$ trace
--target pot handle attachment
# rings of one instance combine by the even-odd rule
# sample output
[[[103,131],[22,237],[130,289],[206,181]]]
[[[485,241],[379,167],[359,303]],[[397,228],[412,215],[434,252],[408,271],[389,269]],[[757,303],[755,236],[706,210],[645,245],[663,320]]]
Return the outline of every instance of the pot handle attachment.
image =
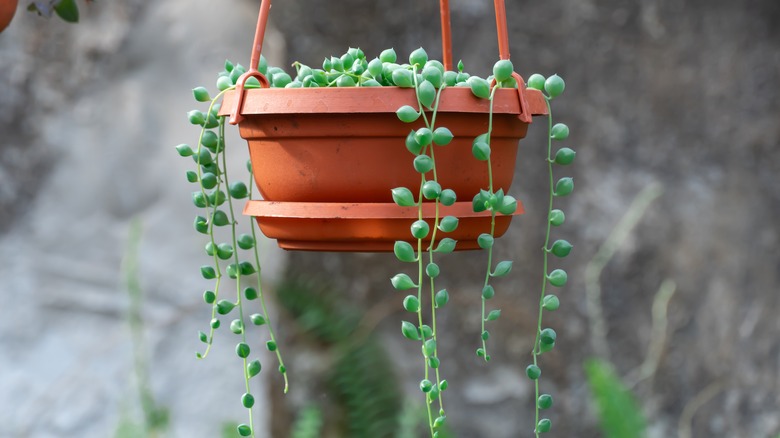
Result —
[[[250,69],[239,77],[236,86],[236,91],[238,95],[235,106],[231,114],[229,123],[235,125],[243,120],[242,110],[245,97],[244,84],[249,77],[256,77],[264,87],[270,87],[269,82],[265,76],[257,70],[261,54],[265,31],[271,6],[271,0],[262,0],[259,13],[250,64]],[[442,35],[442,50],[443,64],[446,70],[452,70],[452,50],[449,0],[440,0],[440,11]],[[494,0],[494,4],[496,16],[497,31],[499,54],[500,59],[507,61],[510,57],[505,4],[505,0]],[[524,95],[525,83],[521,76],[513,71],[513,76],[517,82],[520,107],[521,111],[519,115],[520,120],[527,123],[531,123],[531,115],[529,114],[527,101]]]

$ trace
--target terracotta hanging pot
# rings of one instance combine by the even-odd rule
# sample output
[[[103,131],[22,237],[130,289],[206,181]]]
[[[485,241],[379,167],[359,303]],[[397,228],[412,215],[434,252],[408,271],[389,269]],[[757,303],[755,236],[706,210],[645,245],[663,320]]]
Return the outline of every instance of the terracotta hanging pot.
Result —
[[[0,0],[0,33],[9,25],[15,14],[16,8],[17,10],[18,0]]]
[[[267,0],[262,2],[250,68],[238,81],[236,90],[226,93],[219,114],[231,116],[231,123],[238,123],[240,134],[248,143],[255,182],[265,201],[249,201],[244,213],[256,217],[263,233],[285,249],[331,251],[391,251],[395,240],[409,240],[409,225],[417,216],[417,208],[398,207],[392,200],[392,188],[419,186],[420,176],[411,165],[414,157],[403,145],[409,131],[424,125],[402,123],[395,113],[403,105],[417,106],[414,89],[393,87],[317,88],[274,88],[244,89],[245,80],[255,76],[265,88],[269,81],[257,70],[270,4]],[[454,137],[451,143],[435,150],[439,184],[469,198],[448,208],[462,220],[455,235],[440,236],[458,240],[457,249],[477,249],[476,237],[491,230],[490,212],[472,212],[471,197],[488,185],[488,167],[472,157],[472,142],[475,137],[488,131],[489,101],[475,97],[469,88],[451,87],[442,92],[437,114],[437,122],[451,129]],[[514,74],[519,88],[499,89],[494,99],[491,144],[494,188],[508,192],[513,178],[519,139],[525,137],[532,115],[547,114],[546,104],[540,91],[526,88],[521,76]],[[448,5],[442,0],[443,62],[448,71],[452,69]],[[508,59],[505,15],[502,6],[496,8],[501,58]],[[507,229],[512,216],[498,217],[495,237],[501,236]],[[424,219],[434,219],[435,212],[433,203],[424,208]],[[516,214],[523,212],[520,202]]]

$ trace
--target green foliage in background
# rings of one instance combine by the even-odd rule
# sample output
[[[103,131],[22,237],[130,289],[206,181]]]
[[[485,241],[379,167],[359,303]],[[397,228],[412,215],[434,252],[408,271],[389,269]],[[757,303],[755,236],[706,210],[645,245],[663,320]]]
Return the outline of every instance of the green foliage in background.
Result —
[[[300,412],[296,418],[291,435],[291,438],[319,438],[321,435],[322,426],[323,424],[322,413],[318,407],[314,405],[305,408]]]
[[[327,376],[327,383],[343,415],[340,424],[340,436],[347,438],[395,438],[401,409],[401,397],[398,390],[399,383],[394,373],[392,362],[379,341],[369,333],[364,333],[360,326],[362,314],[360,310],[345,303],[342,296],[325,282],[304,279],[290,275],[278,288],[278,302],[293,315],[297,324],[309,335],[333,349],[337,355],[331,375]],[[293,438],[303,438],[320,434],[308,435],[322,428],[321,410],[312,405],[300,413],[293,431]]]
[[[596,404],[601,428],[606,438],[645,438],[646,421],[637,402],[632,394],[625,386],[614,370],[610,363],[597,359],[593,359],[586,362],[584,366],[592,396]]]

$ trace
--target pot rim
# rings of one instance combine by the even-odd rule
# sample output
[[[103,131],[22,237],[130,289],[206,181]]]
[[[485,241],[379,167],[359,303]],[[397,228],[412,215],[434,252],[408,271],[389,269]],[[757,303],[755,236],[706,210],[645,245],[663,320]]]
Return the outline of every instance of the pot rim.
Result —
[[[337,114],[356,113],[361,114],[394,113],[402,106],[412,103],[417,106],[413,89],[392,86],[380,87],[316,88],[279,88],[245,89],[245,97],[241,114],[246,115],[269,114],[313,114],[330,113]],[[488,99],[476,98],[468,87],[449,87],[441,95],[438,112],[465,113],[488,113],[490,108]],[[520,115],[521,111],[517,88],[504,88],[498,90],[494,99],[493,110],[494,114],[507,114]],[[529,112],[533,115],[547,115],[547,105],[540,90],[526,88],[523,92],[528,103]],[[225,93],[219,112],[219,116],[230,115],[235,105],[237,96],[236,89]]]

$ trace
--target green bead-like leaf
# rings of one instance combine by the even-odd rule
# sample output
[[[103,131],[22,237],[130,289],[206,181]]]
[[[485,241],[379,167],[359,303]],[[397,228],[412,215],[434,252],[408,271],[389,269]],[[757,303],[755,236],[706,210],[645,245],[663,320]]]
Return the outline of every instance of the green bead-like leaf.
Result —
[[[548,95],[552,98],[559,96],[564,91],[565,87],[565,83],[563,79],[556,74],[549,77],[545,80],[544,88]]]
[[[430,109],[431,108],[435,99],[436,95],[436,89],[432,83],[424,79],[417,87],[417,94],[421,104]]]
[[[216,301],[216,296],[215,292],[208,290],[206,290],[203,295],[204,302],[208,304],[212,304]]]
[[[549,294],[551,295],[546,295],[543,299],[543,308],[548,311],[554,311],[558,309],[560,305],[559,298],[555,295]]]
[[[473,143],[472,149],[472,153],[475,158],[480,161],[486,161],[490,158],[491,150],[490,145],[484,141],[478,141]]]
[[[191,124],[196,125],[203,125],[205,122],[205,118],[204,114],[200,111],[196,110],[192,110],[187,113],[188,119]]]
[[[453,239],[449,238],[442,238],[439,242],[434,252],[441,253],[449,253],[453,252],[456,246],[457,241]]]
[[[216,176],[212,173],[208,172],[201,175],[201,185],[202,185],[204,189],[212,189],[216,186],[218,181]]]
[[[544,328],[540,333],[540,342],[543,344],[554,344],[557,336],[556,332],[551,328]]]
[[[230,327],[231,332],[235,334],[239,334],[243,333],[243,324],[240,319],[236,319],[231,322]]]
[[[225,243],[220,243],[217,247],[216,253],[219,259],[226,260],[230,259],[234,255],[234,251],[233,247],[229,244]]]
[[[356,84],[355,80],[350,76],[346,74],[344,74],[339,77],[336,81],[337,88],[338,87],[354,87]]]
[[[495,292],[494,288],[490,285],[487,285],[483,287],[482,293],[482,297],[485,299],[491,299],[495,296]]]
[[[569,165],[575,160],[576,156],[576,152],[569,148],[562,148],[557,151],[554,160],[555,163],[561,165]]]
[[[266,349],[271,352],[272,352],[276,351],[278,347],[277,346],[276,342],[270,340],[266,342]]]
[[[256,270],[254,266],[251,262],[245,261],[246,262],[241,262],[239,265],[240,274],[244,276],[253,275],[256,271]]]
[[[568,278],[567,274],[564,270],[560,269],[556,269],[547,276],[548,280],[553,286],[560,287],[564,286],[567,282]]]
[[[202,277],[207,280],[216,278],[216,273],[213,267],[209,266],[203,266],[200,268]]]
[[[402,321],[402,333],[405,338],[412,340],[421,340],[420,335],[417,328],[411,323],[407,321]]]
[[[250,378],[255,376],[260,373],[260,372],[262,368],[261,364],[259,360],[257,360],[250,362],[247,366],[247,372]]]
[[[410,228],[412,236],[417,239],[423,239],[428,236],[430,231],[430,227],[425,220],[417,220],[412,224]]]
[[[221,315],[226,315],[230,313],[236,306],[236,304],[227,300],[221,300],[217,302],[217,312]]]
[[[497,265],[493,273],[489,274],[493,277],[499,277],[507,275],[511,271],[513,262],[511,261],[500,261]]]
[[[190,146],[186,144],[181,144],[175,147],[177,151],[180,156],[185,157],[192,156],[194,152]]]
[[[264,315],[256,314],[252,314],[251,316],[250,314],[250,319],[254,325],[260,326],[266,324],[266,319],[262,316]]]
[[[442,190],[441,186],[438,182],[429,180],[424,183],[422,189],[423,196],[427,199],[432,200],[438,198],[441,194]]]
[[[215,226],[224,226],[228,224],[229,220],[227,215],[224,211],[220,210],[218,210],[213,213],[212,217],[212,221]]]
[[[379,59],[384,63],[392,63],[396,62],[397,58],[396,52],[395,52],[393,48],[392,48],[384,50],[380,54]]]
[[[195,230],[202,234],[208,234],[208,224],[205,218],[201,216],[197,216],[195,219],[193,226],[194,225]],[[203,206],[205,207],[205,202]],[[195,193],[199,193],[201,192],[197,192]]]
[[[533,365],[529,365],[526,369],[526,374],[530,380],[537,380],[541,375],[541,369],[536,365],[531,364]]]
[[[440,360],[436,357],[429,357],[428,360],[428,364],[431,368],[435,369],[439,368],[440,364]]]
[[[217,329],[220,327],[221,323],[219,319],[215,318],[213,318],[210,323],[210,327],[216,330]]]
[[[439,229],[444,232],[451,232],[457,229],[459,221],[458,217],[450,216],[446,216],[442,218],[439,224]]]
[[[560,239],[554,242],[552,246],[551,251],[555,256],[562,258],[568,256],[571,251],[573,247],[568,241]]]
[[[408,207],[416,205],[413,195],[410,190],[404,187],[400,187],[392,189],[392,196],[395,203],[400,206],[404,207]]]
[[[443,75],[444,83],[448,86],[455,86],[457,82],[457,72],[451,71],[445,71]]]
[[[247,250],[253,248],[255,244],[254,238],[248,234],[240,234],[237,239],[237,244],[240,249]]]
[[[197,182],[198,180],[198,176],[196,172],[194,171],[188,170],[190,171],[186,171],[186,178],[188,182],[193,183]]]
[[[413,295],[409,295],[403,300],[403,305],[404,309],[410,312],[414,313],[418,311],[420,307],[420,303],[417,297]]]
[[[424,80],[430,82],[436,89],[440,88],[443,82],[443,75],[442,71],[435,67],[430,65],[430,61],[422,71],[422,76]]]
[[[236,349],[236,354],[241,358],[245,358],[249,356],[250,352],[250,348],[248,344],[242,342],[237,344]]]
[[[197,87],[192,89],[192,92],[194,97],[196,101],[201,102],[207,102],[211,100],[211,98],[209,95],[208,90],[204,87]]]
[[[516,212],[518,206],[517,201],[515,198],[509,195],[505,195],[502,199],[497,209],[499,213],[506,215],[510,215]]]
[[[456,202],[457,198],[456,193],[451,189],[445,189],[441,191],[439,199],[442,205],[447,206],[451,206]]]
[[[395,289],[400,290],[406,290],[416,288],[418,287],[407,274],[400,273],[402,274],[397,274],[391,278],[391,283]]]
[[[207,148],[201,148],[199,152],[194,153],[192,157],[194,161],[200,165],[205,166],[209,165],[209,164],[213,163],[213,157]]]
[[[490,311],[486,318],[486,321],[493,321],[497,320],[500,317],[501,311],[497,309],[495,310]]]
[[[559,180],[556,184],[554,192],[555,196],[561,197],[569,195],[573,191],[574,185],[573,178],[569,177],[564,177]]]
[[[426,339],[432,337],[433,333],[431,327],[427,325],[423,324],[421,328],[421,332],[423,339]]]
[[[245,393],[242,397],[241,402],[242,400],[242,404],[245,408],[250,409],[254,406],[255,401],[254,397],[250,394],[249,393]]]
[[[448,144],[452,141],[453,137],[454,137],[452,133],[448,128],[444,127],[439,127],[434,130],[433,135],[433,142],[437,145],[443,146]]]
[[[480,98],[487,99],[490,97],[490,85],[487,80],[476,76],[471,76],[466,81],[474,95]]]
[[[200,331],[198,333],[199,340],[203,343],[208,343],[208,337],[204,332]]]
[[[233,82],[231,80],[229,76],[221,76],[217,79],[216,84],[216,86],[219,91],[223,91],[232,87],[233,86]]]
[[[545,409],[549,409],[553,404],[553,399],[551,395],[549,394],[543,394],[538,397],[537,401],[537,405],[540,409],[544,410]]]
[[[414,74],[412,71],[405,68],[399,68],[392,71],[392,80],[393,84],[399,87],[404,88],[410,88],[414,87]]]
[[[252,287],[248,287],[244,289],[244,295],[247,300],[254,300],[258,298],[258,293],[256,289]]]
[[[414,159],[413,164],[414,167],[417,172],[423,174],[428,172],[432,170],[434,165],[434,161],[430,156],[426,155],[419,155]]]
[[[396,255],[397,259],[403,262],[413,262],[417,260],[414,249],[413,249],[412,245],[407,242],[403,241],[396,241],[394,245],[394,254]]]
[[[552,127],[551,132],[551,138],[555,140],[566,140],[569,136],[569,129],[567,125],[562,123],[557,123]]]
[[[428,357],[433,356],[436,350],[436,341],[433,339],[429,339],[424,342],[423,347],[423,352],[426,357]]]
[[[493,76],[497,82],[502,82],[507,80],[512,77],[512,73],[514,72],[514,68],[510,60],[500,60],[494,64],[493,69]]]
[[[368,64],[367,70],[372,77],[376,78],[380,78],[383,70],[382,65],[382,61],[377,58],[373,58]]]
[[[550,420],[546,418],[542,418],[537,424],[536,431],[539,433],[545,433],[550,431],[551,429],[551,420]]]
[[[549,219],[550,223],[554,226],[558,226],[562,225],[565,221],[565,215],[563,211],[557,209],[550,211]]]
[[[250,426],[246,424],[239,424],[241,425],[237,426],[237,430],[238,434],[242,437],[247,437],[252,435],[252,430]]]
[[[492,247],[494,243],[494,239],[492,235],[488,233],[483,233],[478,236],[477,241],[478,244],[480,248],[484,249],[488,249]]]
[[[429,263],[426,267],[426,275],[427,275],[431,278],[435,278],[439,276],[440,272],[440,270],[439,266],[435,263]]]
[[[426,64],[428,60],[428,56],[426,51],[421,47],[416,49],[411,53],[409,57],[409,61],[410,65],[415,66],[415,64],[419,70]]]
[[[544,90],[545,77],[539,74],[532,74],[529,78],[527,84],[528,88],[536,89],[540,91]]]
[[[232,198],[237,199],[242,199],[248,196],[248,188],[243,182],[239,181],[235,181],[230,183],[229,192]]]
[[[433,383],[428,379],[424,379],[420,382],[419,387],[422,392],[426,393],[430,392],[433,387]]]
[[[449,299],[449,295],[446,289],[442,289],[436,293],[434,301],[437,308],[439,308],[443,307],[448,303]]]
[[[431,130],[425,127],[418,129],[415,133],[415,141],[422,146],[426,146],[432,143],[433,138],[433,134]]]
[[[405,140],[406,149],[416,156],[422,152],[423,146],[417,140],[416,135],[416,131],[411,130]]]

